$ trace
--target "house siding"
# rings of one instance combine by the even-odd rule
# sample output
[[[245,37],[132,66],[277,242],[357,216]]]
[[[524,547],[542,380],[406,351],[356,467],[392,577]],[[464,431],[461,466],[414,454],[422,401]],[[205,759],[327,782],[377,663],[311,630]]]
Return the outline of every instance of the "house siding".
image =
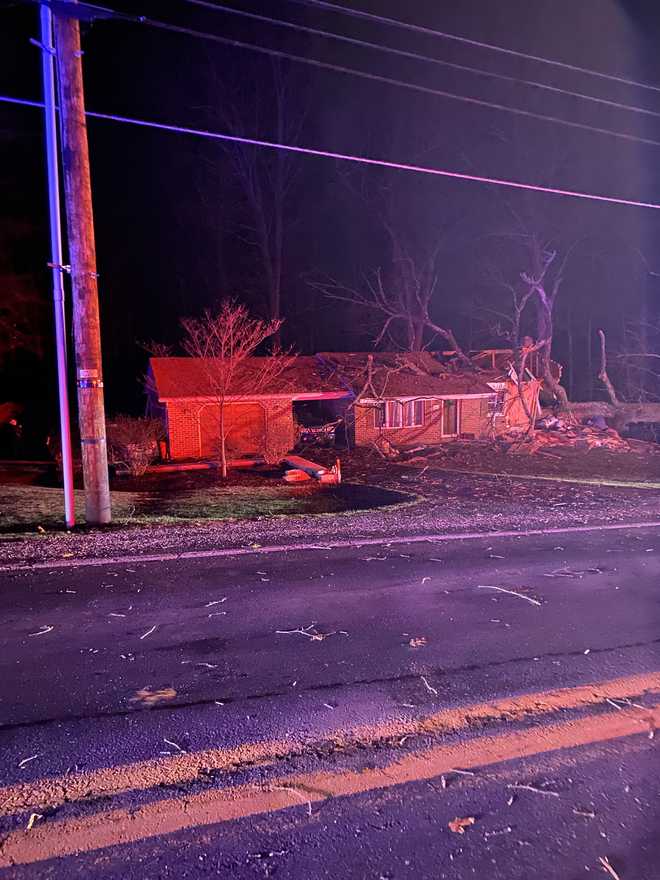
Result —
[[[399,428],[376,427],[375,406],[366,404],[357,404],[354,409],[354,441],[356,446],[364,446],[383,438],[395,445],[415,443],[436,444],[451,438],[442,434],[442,400],[430,398],[425,400],[424,415],[424,425],[415,427]],[[459,432],[473,434],[477,437],[485,435],[488,428],[488,398],[458,399],[460,403],[459,424]]]
[[[488,398],[477,398],[475,399],[462,399],[460,405],[460,413],[459,430],[462,435],[468,434],[473,435],[478,438],[486,434],[488,429]]]
[[[203,409],[209,406],[208,402],[198,401],[168,401],[167,406],[167,417],[166,421],[169,457],[173,460],[192,459],[200,458],[200,415]],[[260,452],[268,459],[278,459],[295,445],[295,433],[292,400],[266,400],[258,401],[264,416],[265,426],[263,450],[243,450]],[[252,404],[255,402],[247,399],[241,403]],[[231,427],[230,421],[226,429]]]

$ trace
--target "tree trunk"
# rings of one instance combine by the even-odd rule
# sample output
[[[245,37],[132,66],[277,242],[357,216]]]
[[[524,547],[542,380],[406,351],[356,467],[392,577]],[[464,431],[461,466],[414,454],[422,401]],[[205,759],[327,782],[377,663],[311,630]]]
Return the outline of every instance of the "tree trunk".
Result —
[[[412,321],[412,330],[413,330],[410,350],[417,352],[423,350],[423,341],[425,325],[423,320],[418,319]]]
[[[584,402],[569,403],[567,411],[581,420],[597,416],[603,416],[617,431],[624,431],[630,424],[643,423],[660,423],[660,403],[653,402],[631,403],[620,403],[616,406],[604,401],[588,401]]]
[[[226,445],[225,423],[224,402],[223,400],[220,405],[220,434],[221,446],[220,450],[221,454],[221,474],[223,479],[227,479],[227,468]]]

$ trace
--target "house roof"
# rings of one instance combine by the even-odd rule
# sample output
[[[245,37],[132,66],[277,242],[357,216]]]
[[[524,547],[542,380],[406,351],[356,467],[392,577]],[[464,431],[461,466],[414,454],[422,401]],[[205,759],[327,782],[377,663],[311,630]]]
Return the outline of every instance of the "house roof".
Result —
[[[323,352],[317,356],[327,367],[331,375],[338,376],[355,396],[364,391],[363,397],[371,398],[490,396],[494,393],[478,373],[441,364],[429,351],[410,353],[378,352],[372,355],[371,389],[365,388],[368,375],[368,353]]]
[[[316,357],[295,356],[288,359],[288,363],[277,377],[264,379],[264,369],[270,359],[266,357],[253,357],[245,359],[238,368],[228,396],[245,398],[282,397],[317,399],[325,397],[340,397],[347,394],[346,387],[334,376],[323,370]],[[191,357],[156,357],[150,359],[150,367],[159,400],[188,399],[217,397],[213,379],[213,362]]]

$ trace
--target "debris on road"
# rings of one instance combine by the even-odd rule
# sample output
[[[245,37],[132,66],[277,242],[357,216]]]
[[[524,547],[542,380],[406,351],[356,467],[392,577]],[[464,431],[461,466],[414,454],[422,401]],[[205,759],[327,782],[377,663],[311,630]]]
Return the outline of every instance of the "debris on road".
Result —
[[[608,873],[613,880],[621,880],[620,876],[615,870],[611,864],[607,856],[599,857],[599,861],[605,872]]]
[[[484,837],[487,838],[504,834],[511,833],[513,829],[508,825],[502,828],[489,831],[484,832]]]
[[[43,625],[38,631],[28,634],[29,637],[38,636],[46,634],[50,632],[55,628],[51,625]]]
[[[277,790],[288,791],[294,794],[301,799],[306,803],[308,815],[311,816],[312,814],[312,805],[310,800],[300,791],[296,788],[292,786],[284,785],[274,785],[270,790]]]
[[[428,691],[434,695],[438,695],[438,691],[434,687],[430,685],[427,679],[422,674],[421,679]]]
[[[527,784],[516,783],[507,785],[508,788],[528,791],[543,795],[559,797],[559,793],[554,791],[548,790],[533,785]]]
[[[474,825],[476,820],[472,815],[468,817],[457,817],[450,821],[448,824],[449,829],[454,833],[463,834],[465,833],[465,828]]]
[[[518,597],[527,601],[534,605],[541,606],[542,604],[541,602],[533,598],[517,592],[500,587],[491,585],[478,585],[477,589],[490,589]]]
[[[419,637],[415,637],[410,639],[408,643],[409,647],[414,649],[426,646],[427,645],[427,641],[426,637],[423,636]]]
[[[595,812],[589,810],[585,810],[578,808],[573,808],[573,813],[576,815],[591,819],[595,818]]]
[[[335,634],[342,634],[348,636],[348,631],[334,631],[326,633],[318,632],[315,628],[316,624],[313,623],[303,628],[297,628],[292,630],[284,631],[278,630],[274,632],[277,634],[299,634],[308,637],[312,641],[322,641]]]
[[[21,769],[29,763],[39,757],[39,753],[23,759],[17,764],[18,768]]]
[[[145,687],[136,692],[134,696],[130,698],[130,702],[136,702],[151,706],[156,704],[162,701],[174,699],[177,693],[173,688],[164,688],[153,692],[149,687]]]
[[[153,626],[142,635],[139,637],[141,641],[150,635],[156,630],[158,625],[157,624]]]
[[[26,830],[29,831],[33,828],[34,824],[43,817],[43,814],[33,813],[32,812],[30,816],[27,825]]]

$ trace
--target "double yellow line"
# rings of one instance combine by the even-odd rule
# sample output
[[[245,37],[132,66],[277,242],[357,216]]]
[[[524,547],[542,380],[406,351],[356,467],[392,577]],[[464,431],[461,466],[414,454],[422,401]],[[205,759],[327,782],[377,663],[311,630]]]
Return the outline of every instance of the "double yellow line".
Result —
[[[652,697],[660,693],[660,673],[650,673],[577,687],[542,692],[441,711],[418,721],[402,721],[356,729],[347,734],[333,736],[331,742],[342,746],[354,742],[366,744],[398,739],[413,734],[458,731],[496,722],[520,720],[530,716],[551,716],[561,711],[598,707],[599,711],[581,715],[569,721],[481,736],[410,753],[379,768],[356,771],[319,772],[278,777],[266,784],[246,784],[156,801],[134,809],[112,809],[80,817],[36,824],[31,830],[11,832],[0,845],[0,867],[31,863],[139,841],[161,835],[307,804],[311,805],[331,798],[349,796],[440,776],[458,766],[467,769],[635,735],[652,736],[660,721],[660,705]],[[265,764],[299,751],[304,754],[304,745],[292,746],[291,741],[274,741],[184,755],[18,785],[0,789],[1,813],[8,815],[57,806],[65,801],[151,788],[157,784],[179,784],[195,780],[202,769],[231,770],[247,760]],[[651,705],[642,709],[625,702],[644,694]]]

